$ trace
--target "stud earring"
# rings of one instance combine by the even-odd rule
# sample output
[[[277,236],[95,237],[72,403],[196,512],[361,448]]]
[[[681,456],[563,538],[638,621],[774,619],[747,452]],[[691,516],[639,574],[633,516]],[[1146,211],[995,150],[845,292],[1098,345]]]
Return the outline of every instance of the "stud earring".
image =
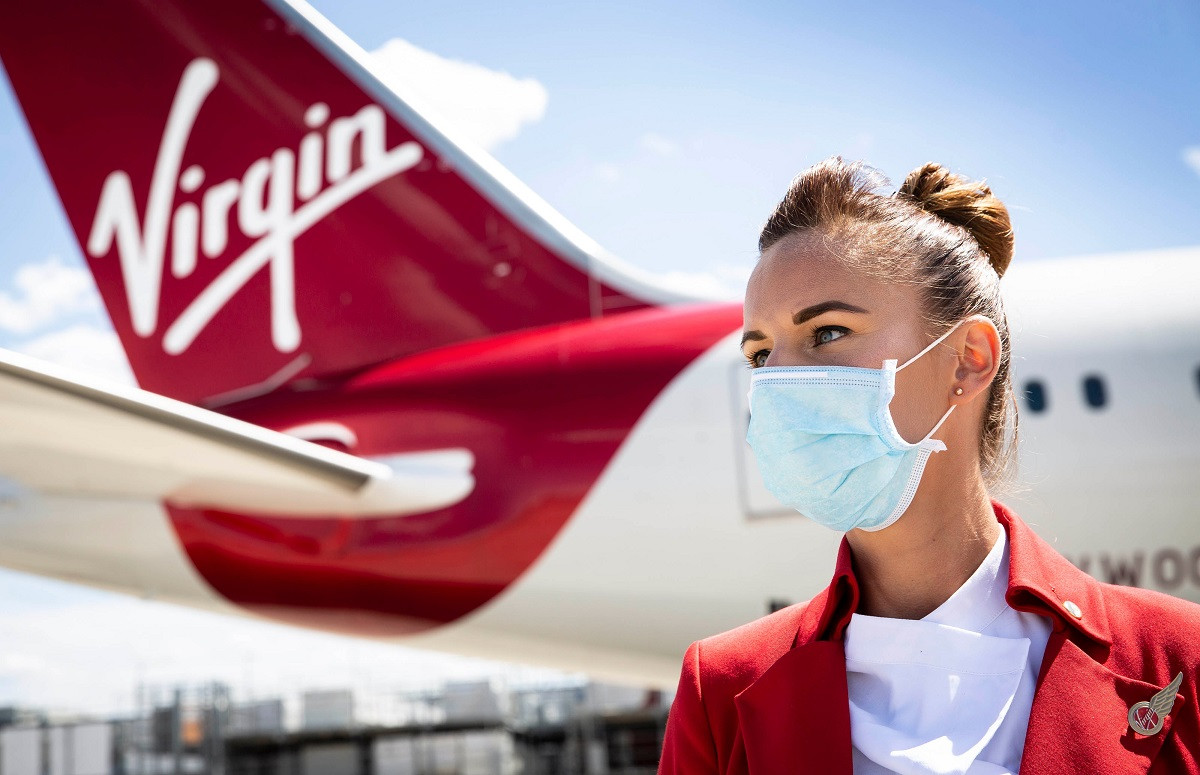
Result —
[[[955,395],[962,395],[963,393],[963,388],[958,386],[955,390]]]

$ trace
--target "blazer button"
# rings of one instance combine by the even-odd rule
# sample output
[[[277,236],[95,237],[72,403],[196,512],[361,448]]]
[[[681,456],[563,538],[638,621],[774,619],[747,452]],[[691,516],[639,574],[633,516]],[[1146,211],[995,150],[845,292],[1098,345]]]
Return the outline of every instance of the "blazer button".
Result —
[[[1072,616],[1077,619],[1082,619],[1083,613],[1077,604],[1068,600],[1063,604],[1066,611]]]

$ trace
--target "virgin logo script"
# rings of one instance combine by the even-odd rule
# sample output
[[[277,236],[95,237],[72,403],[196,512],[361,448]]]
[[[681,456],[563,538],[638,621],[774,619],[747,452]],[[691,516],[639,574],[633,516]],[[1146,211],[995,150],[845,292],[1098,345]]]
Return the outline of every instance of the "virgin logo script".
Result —
[[[284,147],[251,163],[240,179],[229,179],[208,186],[193,200],[174,206],[177,191],[194,195],[205,184],[205,170],[196,164],[181,171],[184,151],[202,104],[218,83],[218,68],[212,60],[199,57],[186,66],[172,104],[155,161],[145,213],[137,212],[130,175],[120,169],[107,175],[85,249],[96,259],[109,254],[115,241],[134,331],[144,338],[156,333],[169,232],[171,239],[170,271],[175,279],[187,278],[196,268],[199,253],[211,259],[225,255],[231,222],[254,243],[230,262],[166,329],[162,342],[167,354],[182,354],[223,306],[264,266],[269,266],[271,339],[278,352],[291,352],[299,346],[301,333],[295,310],[294,243],[297,237],[338,207],[378,183],[415,165],[424,157],[420,144],[409,140],[388,151],[385,147],[385,114],[378,105],[369,104],[353,115],[329,120],[329,107],[322,103],[312,104],[303,117],[310,131],[301,139],[297,152]],[[351,148],[356,138],[360,143],[362,165],[351,171]]]

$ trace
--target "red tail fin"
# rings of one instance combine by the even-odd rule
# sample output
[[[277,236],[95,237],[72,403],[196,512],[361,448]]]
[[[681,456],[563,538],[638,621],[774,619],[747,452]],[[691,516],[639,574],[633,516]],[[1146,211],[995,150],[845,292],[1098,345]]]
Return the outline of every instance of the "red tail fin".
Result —
[[[678,300],[621,270],[492,160],[445,137],[414,106],[371,76],[365,53],[298,0],[112,1],[19,0],[0,4],[0,55],[140,385],[185,401],[219,404],[303,377],[322,377],[468,338]]]

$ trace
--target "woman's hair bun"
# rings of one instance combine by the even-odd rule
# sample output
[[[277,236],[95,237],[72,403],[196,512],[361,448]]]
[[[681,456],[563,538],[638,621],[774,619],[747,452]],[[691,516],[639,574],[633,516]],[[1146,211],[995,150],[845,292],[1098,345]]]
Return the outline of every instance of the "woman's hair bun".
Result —
[[[976,182],[952,172],[936,162],[929,162],[910,172],[895,196],[912,201],[922,209],[970,232],[999,276],[1003,276],[1012,259],[1014,242],[1012,226],[1007,208],[992,192],[989,186],[983,181]]]

